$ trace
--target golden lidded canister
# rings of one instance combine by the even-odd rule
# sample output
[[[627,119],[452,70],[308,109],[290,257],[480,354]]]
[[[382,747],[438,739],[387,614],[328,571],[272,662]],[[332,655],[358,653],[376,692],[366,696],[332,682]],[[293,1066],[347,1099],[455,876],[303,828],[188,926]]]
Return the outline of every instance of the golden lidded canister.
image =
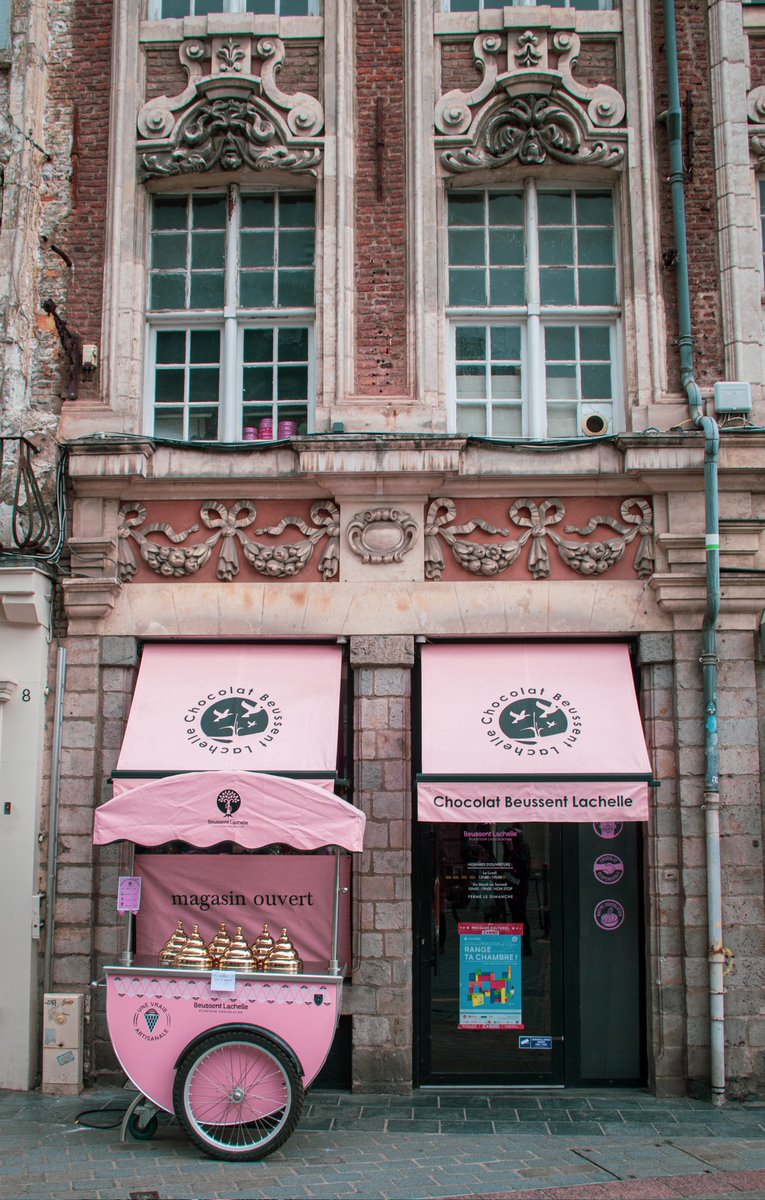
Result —
[[[187,935],[184,930],[183,921],[179,920],[175,930],[166,942],[159,954],[159,965],[162,967],[170,967],[174,965],[177,956],[185,945],[187,939]]]
[[[288,974],[295,974],[303,972],[303,964],[294,946],[288,936],[287,929],[284,928],[280,937],[276,942],[266,961],[265,970]]]
[[[267,960],[275,945],[274,938],[270,933],[268,924],[264,923],[263,928],[261,932],[252,944],[251,949],[254,961],[254,968],[257,972],[265,969]]]
[[[221,922],[219,928],[214,937],[207,947],[207,953],[211,960],[213,969],[217,968],[231,944],[231,938],[227,931],[225,922]]]
[[[254,959],[249,946],[242,933],[242,928],[240,925],[220,961],[220,969],[251,973],[254,969]]]
[[[192,932],[185,944],[174,960],[173,966],[188,969],[209,970],[212,965],[203,939],[199,931],[198,925],[194,925]]]

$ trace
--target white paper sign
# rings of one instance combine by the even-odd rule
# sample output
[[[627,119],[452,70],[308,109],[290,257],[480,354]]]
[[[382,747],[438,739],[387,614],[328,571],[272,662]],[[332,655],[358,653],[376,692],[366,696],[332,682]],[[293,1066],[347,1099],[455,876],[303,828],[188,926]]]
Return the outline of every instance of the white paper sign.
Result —
[[[211,991],[234,991],[236,986],[236,972],[228,970],[214,970],[211,972],[210,985]]]

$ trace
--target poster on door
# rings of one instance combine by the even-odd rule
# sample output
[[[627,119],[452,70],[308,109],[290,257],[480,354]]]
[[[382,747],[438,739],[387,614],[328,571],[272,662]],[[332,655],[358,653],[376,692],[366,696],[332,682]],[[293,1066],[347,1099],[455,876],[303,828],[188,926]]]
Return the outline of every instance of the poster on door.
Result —
[[[519,923],[462,923],[458,924],[460,947],[460,969],[459,1030],[484,1030],[523,1029],[522,1004],[522,973],[521,962],[523,925]]]

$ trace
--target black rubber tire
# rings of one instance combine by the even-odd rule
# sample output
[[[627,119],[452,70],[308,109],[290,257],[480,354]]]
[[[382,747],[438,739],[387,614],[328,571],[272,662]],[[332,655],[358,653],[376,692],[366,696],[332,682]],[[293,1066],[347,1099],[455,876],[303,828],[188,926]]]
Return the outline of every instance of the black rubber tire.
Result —
[[[210,1035],[190,1049],[180,1062],[173,1088],[174,1111],[180,1125],[192,1142],[212,1158],[234,1161],[250,1161],[262,1158],[273,1152],[289,1138],[297,1125],[303,1106],[303,1084],[294,1061],[281,1047],[265,1035],[254,1030],[220,1031]],[[223,1111],[227,1119],[203,1120],[205,1113],[219,1115]],[[238,1105],[239,1119],[232,1116]]]
[[[156,1114],[152,1115],[146,1124],[142,1128],[139,1124],[139,1115],[137,1111],[132,1113],[127,1122],[127,1130],[132,1137],[137,1140],[151,1140],[155,1135],[158,1128],[158,1119]]]

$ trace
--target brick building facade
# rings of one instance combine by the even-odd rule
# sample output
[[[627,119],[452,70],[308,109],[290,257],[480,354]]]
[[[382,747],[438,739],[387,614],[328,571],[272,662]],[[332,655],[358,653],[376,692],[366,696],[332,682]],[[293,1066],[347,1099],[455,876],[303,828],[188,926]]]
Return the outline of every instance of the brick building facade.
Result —
[[[675,18],[692,331],[686,336],[668,145],[675,132],[662,5],[640,3],[493,8],[477,1],[121,0],[15,3],[0,83],[11,117],[0,129],[7,311],[4,327],[3,438],[32,430],[46,464],[67,453],[68,549],[53,572],[62,615],[58,674],[45,642],[44,604],[34,608],[42,667],[37,725],[48,730],[24,778],[41,811],[13,836],[27,849],[21,890],[45,892],[45,835],[57,832],[55,902],[46,914],[49,943],[27,944],[29,1055],[0,1086],[28,1086],[34,1077],[39,983],[87,995],[86,1057],[91,1078],[116,1070],[95,979],[120,954],[123,931],[114,903],[121,851],[91,844],[93,813],[110,795],[144,647],[151,643],[342,644],[346,794],[367,816],[366,849],[353,869],[353,972],[343,1000],[349,1048],[339,1073],[354,1088],[402,1091],[434,1081],[647,1086],[661,1093],[706,1092],[714,1078],[715,982],[723,973],[726,1094],[747,1097],[763,1090],[763,742],[765,695],[760,625],[764,609],[762,185],[765,24],[757,5],[677,0]],[[551,642],[582,654],[603,643],[628,646],[653,778],[648,821],[630,828],[632,934],[621,977],[595,984],[583,965],[592,934],[587,834],[574,828],[531,830],[529,1002],[542,1023],[525,1028],[556,1043],[537,1060],[520,1057],[518,1035],[490,1033],[499,1060],[470,1069],[448,986],[452,945],[477,893],[459,891],[451,830],[417,821],[416,782],[429,715],[422,703],[423,646],[536,646]],[[584,1015],[600,986],[617,1007],[627,986],[634,1059],[598,1059]],[[709,729],[718,718],[722,928],[710,939],[714,831],[710,832]],[[0,591],[15,596],[19,569],[39,573],[40,562],[0,551]],[[45,300],[80,338],[85,364],[73,397],[67,344]],[[693,405],[692,380],[720,429],[719,456]],[[21,704],[21,668],[8,665],[6,716]],[[714,453],[720,527],[710,528],[709,454]],[[710,592],[719,537],[720,612],[710,618]],[[16,638],[11,600],[0,623],[0,647]],[[716,711],[710,711],[702,660],[716,672]],[[17,1002],[0,992],[0,1037]],[[683,372],[677,342],[692,346],[693,370]],[[14,765],[5,722],[0,762]],[[64,684],[57,727],[51,694]]]

